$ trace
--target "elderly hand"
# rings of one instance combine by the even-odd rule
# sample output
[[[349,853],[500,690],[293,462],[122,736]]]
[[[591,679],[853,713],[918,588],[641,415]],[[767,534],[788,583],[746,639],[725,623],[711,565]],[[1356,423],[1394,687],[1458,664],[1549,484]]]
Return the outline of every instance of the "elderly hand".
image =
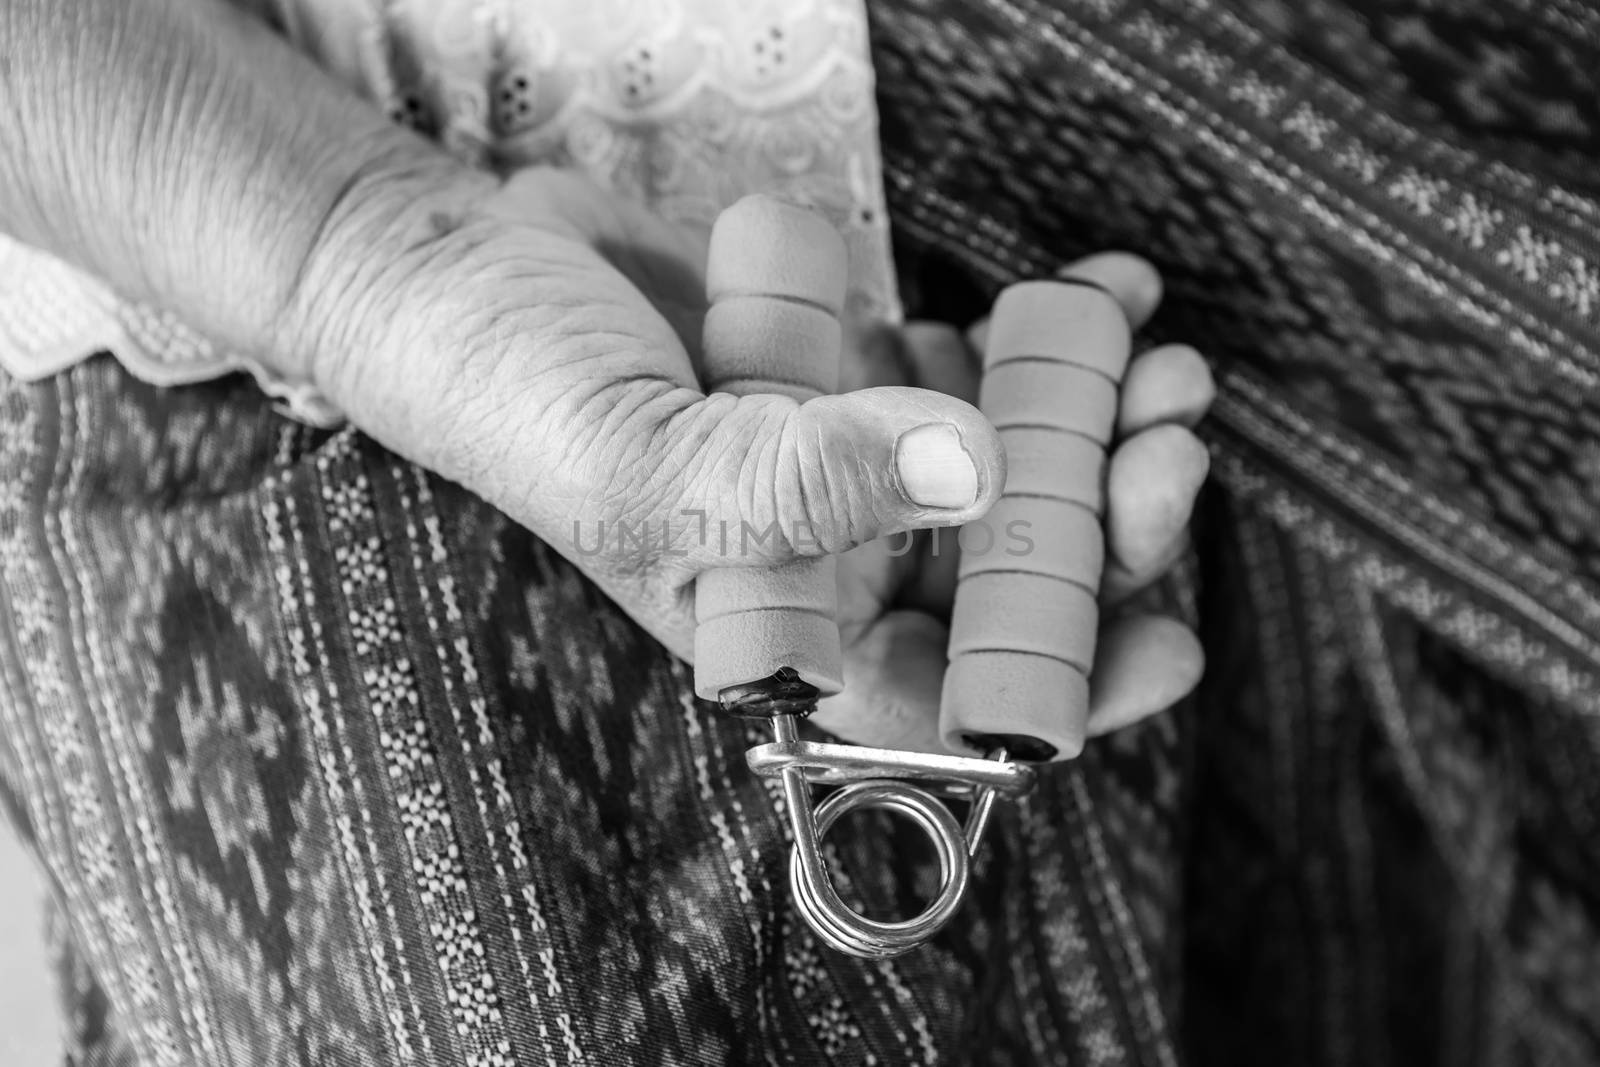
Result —
[[[698,388],[693,353],[703,306],[703,246],[674,228],[566,173],[531,169],[494,188],[476,185],[395,199],[380,185],[331,227],[309,270],[299,319],[311,361],[300,369],[389,447],[474,489],[572,559],[640,623],[680,656],[693,652],[693,582],[708,567],[777,565],[806,554],[843,552],[840,582],[847,690],[825,704],[818,721],[850,740],[937,751],[937,711],[954,571],[954,532],[945,533],[941,555],[892,552],[887,535],[975,520],[999,496],[1002,466],[996,435],[975,408],[976,364],[955,332],[923,325],[905,332],[910,374],[878,373],[871,387],[802,405],[779,396],[706,395]],[[1108,606],[1160,575],[1184,543],[1189,508],[1206,470],[1206,453],[1187,428],[1210,403],[1210,376],[1193,350],[1168,346],[1138,357],[1122,395],[1119,442],[1110,462]],[[1095,673],[1093,728],[1098,733],[1167,706],[1194,686],[1201,662],[1196,638],[1173,620],[1131,616],[1107,624]],[[1074,268],[1116,292],[1132,322],[1146,319],[1159,297],[1159,278],[1135,257],[1105,255]],[[900,443],[909,430],[945,426],[961,449],[920,457]],[[709,527],[808,530],[807,538],[742,539],[734,552],[703,531]]]
[[[0,53],[31,58],[0,67],[0,105],[15,135],[0,140],[0,228],[177,315],[221,345],[250,353],[289,379],[314,383],[364,430],[399,453],[470,487],[568,555],[674,652],[690,653],[694,578],[711,566],[778,564],[803,553],[838,552],[907,530],[956,525],[981,516],[1000,494],[1002,466],[997,435],[970,403],[970,369],[940,386],[929,368],[952,357],[949,337],[912,331],[915,376],[905,379],[801,405],[776,396],[704,395],[692,359],[703,295],[703,248],[639,210],[553,171],[526,171],[505,182],[468,169],[383,117],[231,6],[168,0],[18,1],[0,6]],[[882,561],[880,545],[844,557],[848,690],[825,716],[845,736],[929,748],[950,583],[941,568]],[[1136,361],[1123,395],[1124,440],[1111,464],[1110,540],[1124,570],[1106,583],[1111,595],[1158,572],[1180,535],[1203,461],[1173,412],[1204,408],[1192,360],[1166,354]],[[1107,630],[1096,675],[1096,724],[1105,727],[1166,703],[1191,685],[1198,658],[1192,638],[1170,624],[1122,622]],[[812,536],[755,543],[734,557],[698,534],[699,516],[737,528],[808,530]],[[1154,304],[1154,275],[1124,259],[1099,264],[1136,318]]]
[[[704,307],[704,246],[678,229],[568,173],[533,168],[502,184],[473,182],[420,192],[403,182],[377,183],[337,214],[310,260],[291,323],[294,349],[311,355],[288,372],[315,382],[358,425],[396,451],[473,489],[571,558],[668,647],[686,657],[692,649],[694,579],[709,567],[777,565],[807,554],[837,553],[887,534],[966,521],[982,515],[1000,492],[1003,468],[996,433],[968,402],[942,393],[900,386],[867,389],[802,405],[781,396],[702,393],[693,356]],[[948,429],[925,451],[903,443],[910,430],[931,425]],[[735,530],[732,546],[702,530]],[[740,538],[744,525],[777,537]]]

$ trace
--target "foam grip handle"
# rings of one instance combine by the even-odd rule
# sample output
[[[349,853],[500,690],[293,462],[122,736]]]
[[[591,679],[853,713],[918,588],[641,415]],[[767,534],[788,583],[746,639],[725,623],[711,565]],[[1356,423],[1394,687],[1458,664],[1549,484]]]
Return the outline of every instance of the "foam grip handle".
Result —
[[[818,215],[764,196],[750,196],[722,212],[712,231],[707,271],[709,307],[703,330],[704,383],[709,391],[782,394],[800,401],[837,391],[847,262],[845,245],[835,229]],[[715,699],[725,688],[765,679],[787,665],[828,696],[841,690],[843,682],[837,615],[836,564],[832,556],[771,568],[741,567],[704,572],[696,582],[695,688],[700,698]],[[731,532],[730,545],[739,542],[739,531]]]
[[[979,406],[998,430],[1007,455],[1008,479],[1001,499],[982,522],[982,532],[965,529],[941,708],[941,732],[946,743],[958,749],[1005,743],[1013,756],[1025,759],[1071,758],[1081,751],[1086,733],[1089,687],[1098,623],[1097,598],[1104,558],[1103,507],[1107,447],[1115,421],[1119,388],[1130,353],[1130,327],[1118,303],[1100,288],[1082,283],[1038,281],[1015,284],[1001,293],[992,313]]]

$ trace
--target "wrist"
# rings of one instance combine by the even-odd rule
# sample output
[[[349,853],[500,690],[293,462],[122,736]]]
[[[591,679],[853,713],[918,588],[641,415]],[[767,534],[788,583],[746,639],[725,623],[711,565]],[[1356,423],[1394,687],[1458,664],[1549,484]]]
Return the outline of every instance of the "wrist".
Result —
[[[275,351],[269,356],[275,369],[294,380],[311,382],[334,395],[340,392],[350,360],[390,342],[390,327],[400,309],[392,304],[404,287],[394,281],[500,186],[497,177],[468,167],[430,145],[405,136],[405,143],[380,144],[349,164],[336,193],[319,208],[315,224],[308,227],[275,330]]]

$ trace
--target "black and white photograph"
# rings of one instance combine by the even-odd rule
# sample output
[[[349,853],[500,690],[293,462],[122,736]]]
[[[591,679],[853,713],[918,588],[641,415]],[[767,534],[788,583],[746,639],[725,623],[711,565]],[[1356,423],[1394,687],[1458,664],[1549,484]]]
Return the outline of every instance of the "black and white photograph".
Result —
[[[0,0],[0,1066],[42,1067],[1600,1067],[1600,6],[1585,0]]]

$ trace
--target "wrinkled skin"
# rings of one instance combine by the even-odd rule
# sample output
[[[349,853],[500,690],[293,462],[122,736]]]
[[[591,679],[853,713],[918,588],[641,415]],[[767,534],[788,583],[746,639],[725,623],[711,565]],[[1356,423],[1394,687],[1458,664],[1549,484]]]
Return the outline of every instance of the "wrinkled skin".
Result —
[[[940,751],[936,722],[955,569],[952,532],[935,555],[925,534],[906,552],[905,532],[951,526],[980,517],[998,498],[1005,470],[996,433],[974,407],[979,366],[966,338],[943,326],[919,324],[847,343],[844,394],[800,404],[779,396],[704,395],[696,379],[695,350],[703,308],[704,244],[568,174],[529,169],[501,184],[487,180],[425,196],[387,197],[381,189],[332,221],[308,267],[296,318],[298,350],[316,354],[301,368],[363,428],[392,449],[472,488],[566,554],[645,628],[681,657],[692,656],[694,578],[709,567],[779,564],[804,555],[841,552],[839,590],[847,690],[824,704],[818,721],[847,740]],[[1127,373],[1108,472],[1106,610],[1092,682],[1091,735],[1113,729],[1168,706],[1197,683],[1202,659],[1195,636],[1173,619],[1118,615],[1114,606],[1164,573],[1184,547],[1190,508],[1207,469],[1207,454],[1189,428],[1205,413],[1214,388],[1203,360],[1186,346],[1167,346],[1136,355]],[[906,430],[932,423],[953,427],[977,470],[977,495],[966,508],[933,508],[909,499],[894,473],[894,443]],[[1134,256],[1106,253],[1070,268],[1113,292],[1135,328],[1155,310],[1161,287],[1153,268]],[[698,537],[699,513],[736,524],[810,530],[810,538],[778,537],[730,559]],[[593,535],[620,522],[652,532],[645,544]]]

